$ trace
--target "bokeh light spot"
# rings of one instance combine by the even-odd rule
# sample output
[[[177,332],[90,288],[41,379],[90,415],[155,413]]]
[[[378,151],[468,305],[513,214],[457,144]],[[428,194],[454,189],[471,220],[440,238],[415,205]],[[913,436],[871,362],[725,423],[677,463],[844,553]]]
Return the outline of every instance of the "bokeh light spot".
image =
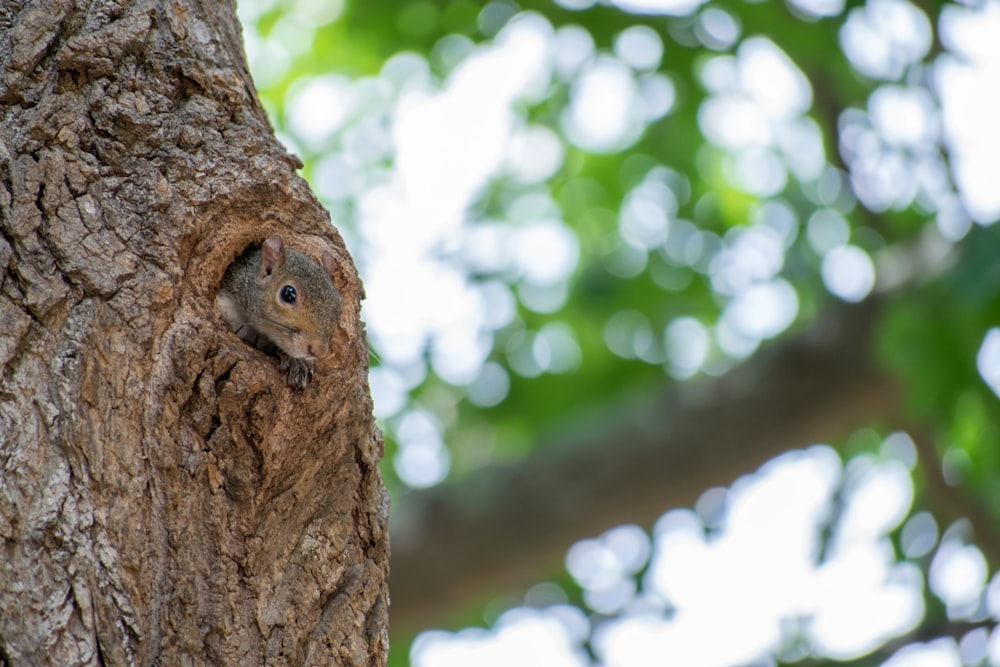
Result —
[[[666,329],[665,336],[665,346],[668,359],[668,369],[671,375],[680,379],[688,378],[696,373],[706,362],[711,346],[709,334],[706,328],[696,319],[689,317],[680,317],[671,322]]]
[[[756,284],[738,293],[724,309],[720,322],[729,325],[750,339],[762,340],[773,337],[785,330],[794,320],[798,312],[798,298],[795,291],[787,281],[780,278]]]
[[[940,545],[928,573],[928,586],[949,608],[953,615],[971,615],[975,610],[975,606],[986,584],[988,568],[981,551],[973,545],[964,545],[955,540],[947,540]]]
[[[863,8],[852,9],[840,32],[841,46],[855,68],[864,75],[878,79],[896,80],[902,76],[907,67],[923,58],[930,48],[932,35],[930,22],[922,11],[906,0],[868,0]]]
[[[839,15],[844,9],[844,0],[789,0],[792,7],[806,15],[812,17],[829,17]]]
[[[494,362],[486,362],[477,376],[466,388],[469,400],[473,403],[482,407],[491,407],[500,403],[508,394],[510,383],[509,377],[503,366]]]
[[[929,512],[919,512],[908,519],[901,532],[900,539],[903,552],[907,558],[916,559],[929,554],[937,543],[939,533],[937,522]]]
[[[644,71],[656,69],[661,61],[664,49],[662,39],[650,26],[636,25],[625,29],[615,37],[613,48],[616,56],[625,63],[637,71]]]
[[[980,375],[986,383],[996,395],[1000,397],[1000,328],[992,327],[985,335],[978,351],[976,363]]]
[[[692,14],[706,0],[611,0],[612,4],[627,12],[639,14],[661,14],[682,16]]]
[[[823,258],[821,272],[824,283],[831,293],[847,302],[858,302],[864,299],[872,290],[875,284],[875,268],[870,256],[860,248],[851,244],[831,249]]]
[[[806,237],[813,250],[821,256],[836,248],[847,244],[850,237],[850,226],[845,217],[839,212],[832,209],[819,209],[810,216],[806,226]]]
[[[700,13],[695,26],[695,33],[701,43],[709,48],[717,50],[725,50],[731,47],[740,36],[741,28],[739,21],[731,13],[715,7],[710,7]]]
[[[643,126],[637,114],[638,87],[632,72],[619,60],[606,57],[600,57],[583,70],[572,86],[569,106],[562,115],[562,126],[567,136],[573,143],[586,150],[599,153],[618,151],[630,145],[638,136]]]

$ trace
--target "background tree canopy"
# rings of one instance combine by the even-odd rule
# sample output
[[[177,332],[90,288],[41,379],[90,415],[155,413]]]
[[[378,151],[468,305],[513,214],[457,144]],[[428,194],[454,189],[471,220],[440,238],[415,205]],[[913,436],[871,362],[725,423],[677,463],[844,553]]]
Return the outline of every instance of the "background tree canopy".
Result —
[[[365,315],[373,348],[372,389],[387,444],[383,470],[393,495],[392,658],[398,665],[772,665],[777,664],[1000,665],[1000,578],[991,578],[1000,553],[1000,261],[1000,237],[991,223],[1000,215],[1000,96],[1000,4],[833,0],[742,1],[658,0],[463,1],[241,0],[240,8],[251,69],[274,124],[347,240],[367,288]]]

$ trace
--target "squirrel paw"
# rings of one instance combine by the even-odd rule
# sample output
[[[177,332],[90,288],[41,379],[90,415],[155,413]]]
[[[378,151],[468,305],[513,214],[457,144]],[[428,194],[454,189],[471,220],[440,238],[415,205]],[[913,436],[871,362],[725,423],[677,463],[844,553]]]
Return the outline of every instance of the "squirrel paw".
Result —
[[[283,371],[287,371],[287,383],[294,389],[304,389],[308,384],[312,378],[314,369],[312,361],[289,356],[283,353],[280,356],[280,361],[279,368]]]

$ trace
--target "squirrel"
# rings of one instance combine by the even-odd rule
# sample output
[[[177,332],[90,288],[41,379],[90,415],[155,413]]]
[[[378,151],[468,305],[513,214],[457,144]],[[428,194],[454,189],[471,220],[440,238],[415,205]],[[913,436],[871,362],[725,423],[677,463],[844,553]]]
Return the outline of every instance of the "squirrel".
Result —
[[[313,360],[332,354],[332,341],[338,322],[342,300],[333,282],[335,259],[329,251],[323,251],[321,263],[302,253],[285,248],[281,235],[274,235],[264,241],[260,247],[248,250],[234,260],[224,275],[219,287],[216,300],[217,308],[224,319],[241,340],[267,353],[278,355],[280,370],[287,371],[287,382],[294,389],[304,389],[313,376]]]

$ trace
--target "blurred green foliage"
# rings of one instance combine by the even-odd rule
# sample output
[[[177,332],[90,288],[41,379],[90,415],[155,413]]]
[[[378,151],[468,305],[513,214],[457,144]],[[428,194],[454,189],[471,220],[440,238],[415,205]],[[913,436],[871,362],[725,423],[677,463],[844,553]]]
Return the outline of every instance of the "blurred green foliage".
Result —
[[[818,17],[792,2],[708,2],[680,15],[630,13],[611,3],[424,0],[332,3],[261,0],[241,2],[249,51],[263,101],[278,131],[307,163],[303,174],[312,179],[323,156],[350,153],[350,132],[364,122],[374,122],[388,137],[398,90],[362,103],[326,141],[316,144],[295,134],[289,120],[303,81],[335,72],[352,82],[377,82],[392,57],[408,51],[427,61],[430,91],[443,89],[458,66],[527,11],[541,15],[554,31],[575,25],[591,36],[597,54],[611,55],[624,30],[646,25],[662,38],[663,56],[655,70],[671,84],[675,99],[668,112],[650,121],[634,140],[603,152],[583,149],[566,136],[564,118],[573,101],[575,77],[550,76],[543,93],[513,101],[517,122],[549,128],[559,139],[563,157],[555,173],[540,183],[525,183],[502,169],[489,178],[464,216],[467,225],[490,221],[518,229],[517,207],[529,196],[550,202],[579,242],[579,259],[567,282],[565,303],[546,313],[517,297],[515,317],[492,333],[489,360],[505,370],[510,384],[502,400],[486,408],[468,399],[467,387],[441,379],[425,356],[427,374],[407,392],[404,407],[383,419],[387,437],[386,479],[394,491],[406,486],[393,465],[401,416],[417,407],[437,419],[450,454],[449,477],[456,479],[477,468],[526,456],[580,418],[651,395],[690,373],[671,373],[671,351],[664,335],[678,318],[694,318],[708,334],[709,350],[691,374],[719,375],[756,349],[758,340],[737,353],[723,345],[720,324],[737,294],[719,289],[719,257],[741,232],[785,215],[793,223],[776,271],[749,283],[780,279],[793,287],[797,304],[793,322],[774,333],[780,336],[802,329],[834,300],[824,268],[824,233],[841,233],[816,215],[832,211],[848,223],[845,242],[860,249],[882,271],[903,275],[884,297],[888,304],[873,347],[885,368],[900,381],[907,420],[933,435],[936,459],[913,472],[918,495],[913,511],[951,506],[949,520],[980,509],[992,521],[1000,520],[1000,413],[995,392],[984,382],[976,358],[988,331],[1000,322],[1000,232],[989,225],[954,234],[939,223],[943,214],[965,219],[933,85],[936,59],[947,53],[937,29],[951,2],[899,3],[933,27],[933,41],[903,64],[896,75],[869,76],[845,52],[843,40],[849,17],[880,3],[852,0]],[[809,87],[805,126],[816,129],[823,153],[820,167],[801,179],[792,164],[800,144],[780,134],[790,126],[773,123],[779,135],[760,149],[781,159],[786,182],[763,195],[738,177],[742,149],[710,140],[706,107],[721,92],[711,89],[707,72],[725,61],[738,68],[744,43],[762,35],[776,45]],[[666,242],[640,249],[623,237],[619,219],[631,193],[652,174],[658,174],[677,202],[669,213],[671,239],[689,233],[688,245],[673,253]],[[872,98],[881,88],[894,86],[931,93],[927,124],[936,128],[926,141],[900,145],[872,130]],[[519,373],[511,362],[518,349],[554,323],[575,342],[580,361],[556,372]],[[364,216],[355,196],[325,202],[352,245],[365,278]],[[885,171],[863,169],[863,159],[876,155],[901,162],[908,179],[880,202],[857,191],[880,186]],[[524,278],[511,271],[483,272],[470,265],[463,270],[471,284],[499,280],[521,297]],[[392,149],[382,158],[357,162],[370,188],[384,182],[393,166]],[[844,457],[875,455],[884,439],[870,430],[842,446]],[[714,10],[736,31],[730,41],[713,38],[703,23]],[[949,622],[940,603],[928,592],[925,627]],[[570,576],[559,574],[572,604],[583,604]],[[622,325],[627,344],[614,349],[612,323]],[[452,265],[462,267],[462,255],[451,250]],[[404,665],[405,655],[397,649],[392,660]],[[982,544],[992,565],[998,555]],[[899,530],[892,533],[899,553]]]

